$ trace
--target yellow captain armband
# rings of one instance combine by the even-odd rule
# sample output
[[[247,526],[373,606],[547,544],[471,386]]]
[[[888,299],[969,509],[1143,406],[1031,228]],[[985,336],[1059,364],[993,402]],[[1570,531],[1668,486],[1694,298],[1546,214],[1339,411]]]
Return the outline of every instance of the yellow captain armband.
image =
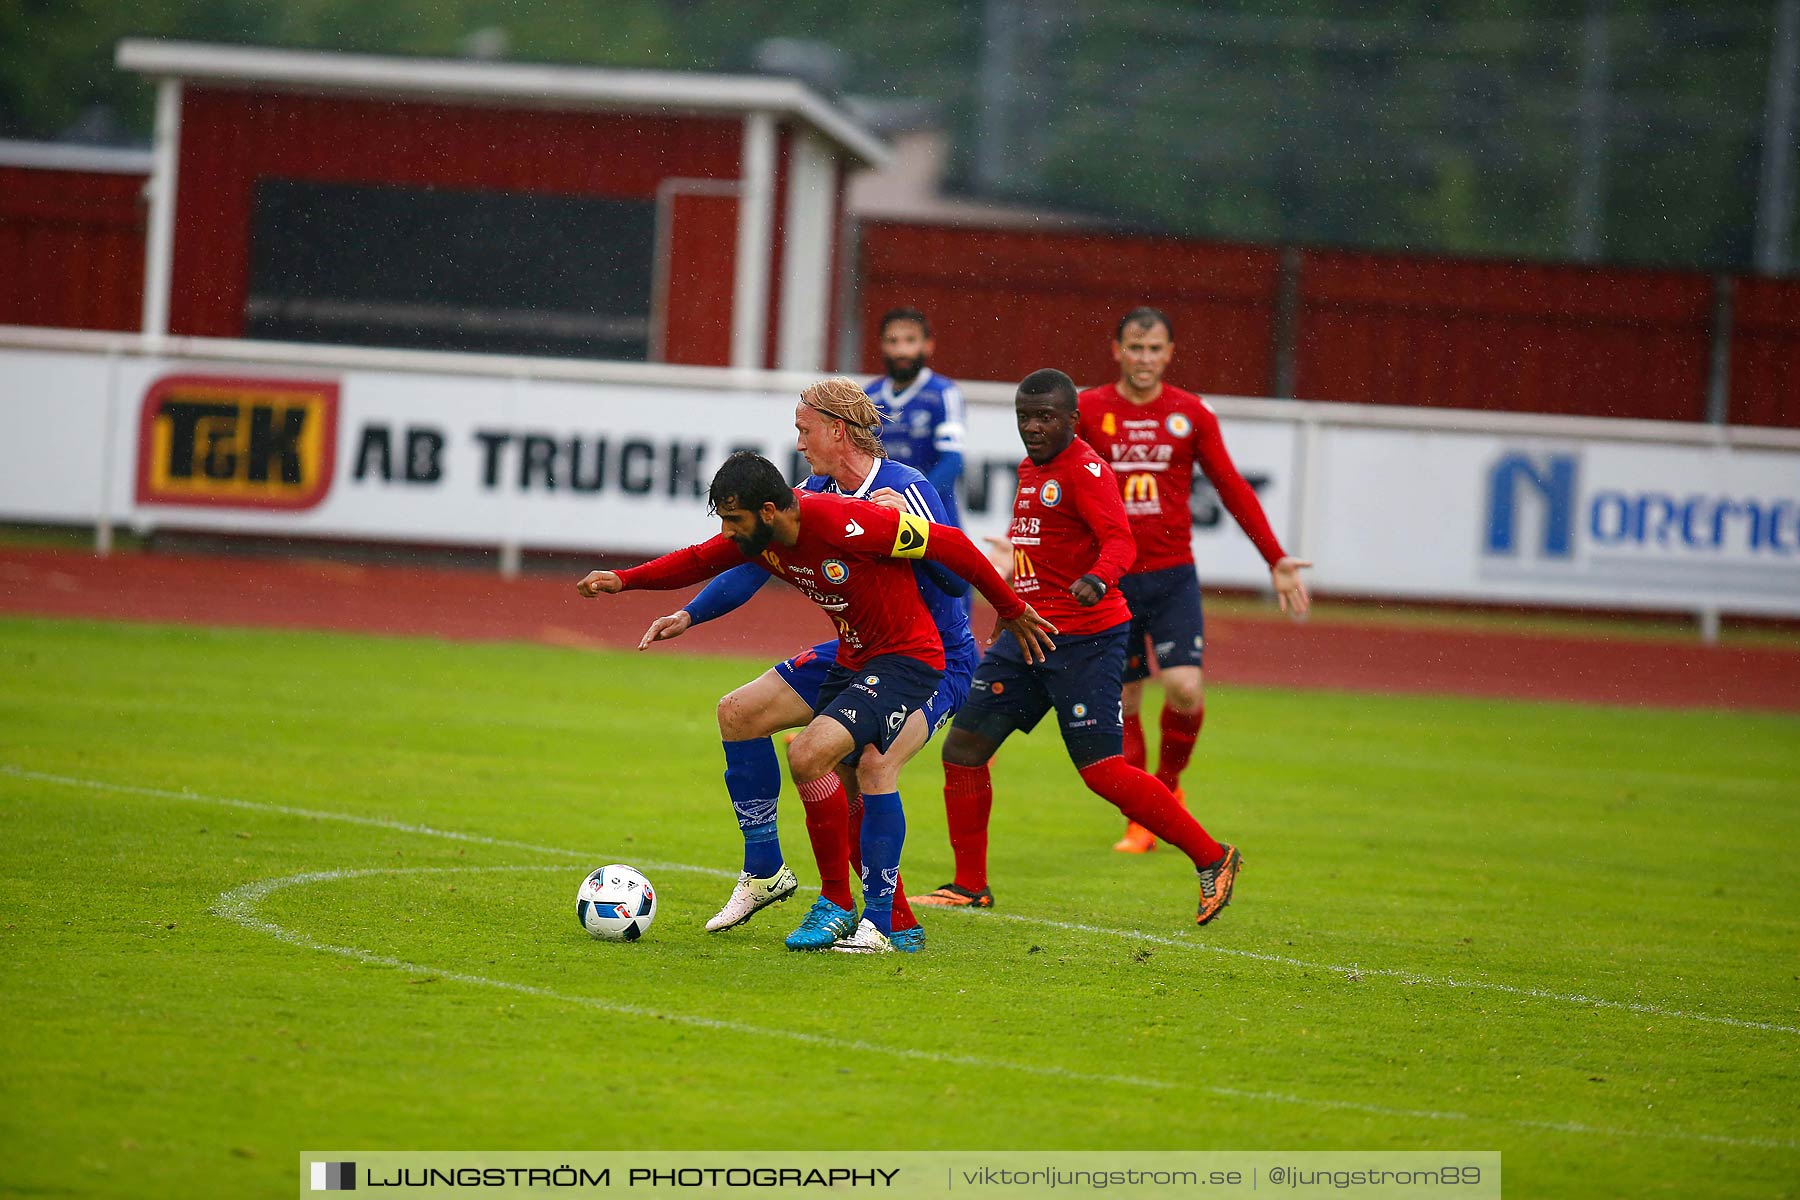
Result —
[[[898,516],[898,527],[890,557],[916,559],[924,557],[929,539],[929,522],[915,514],[900,512]]]

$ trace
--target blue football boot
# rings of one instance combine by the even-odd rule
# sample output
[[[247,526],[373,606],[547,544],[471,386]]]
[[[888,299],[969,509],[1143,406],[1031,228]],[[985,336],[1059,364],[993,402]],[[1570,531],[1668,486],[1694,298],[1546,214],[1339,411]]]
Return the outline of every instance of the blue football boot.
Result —
[[[848,936],[856,928],[857,914],[853,909],[843,908],[821,895],[814,903],[800,926],[785,939],[786,946],[793,951],[812,951],[829,949],[841,938]]]

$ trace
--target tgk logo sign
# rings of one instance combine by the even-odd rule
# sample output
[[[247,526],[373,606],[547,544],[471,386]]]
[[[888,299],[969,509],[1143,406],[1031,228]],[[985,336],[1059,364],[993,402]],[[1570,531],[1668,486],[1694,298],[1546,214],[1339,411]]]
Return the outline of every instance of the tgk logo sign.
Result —
[[[337,383],[176,375],[156,381],[146,392],[140,416],[137,492],[138,503],[300,510],[317,506],[329,489],[334,471],[339,394]]]

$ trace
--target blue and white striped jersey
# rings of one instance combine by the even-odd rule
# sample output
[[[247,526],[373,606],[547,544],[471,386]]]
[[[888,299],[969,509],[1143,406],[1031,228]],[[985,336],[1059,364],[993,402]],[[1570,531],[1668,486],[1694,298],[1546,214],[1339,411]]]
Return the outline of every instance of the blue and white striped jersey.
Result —
[[[910,385],[896,394],[892,380],[884,376],[865,385],[865,391],[887,419],[880,433],[889,457],[922,473],[938,492],[946,511],[941,523],[961,526],[956,497],[956,481],[961,476],[966,426],[964,399],[953,381],[924,367]]]

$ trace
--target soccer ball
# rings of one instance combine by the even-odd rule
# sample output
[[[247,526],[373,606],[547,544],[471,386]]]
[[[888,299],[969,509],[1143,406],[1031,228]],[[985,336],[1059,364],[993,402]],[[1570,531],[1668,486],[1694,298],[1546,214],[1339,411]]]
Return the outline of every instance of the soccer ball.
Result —
[[[610,941],[636,941],[646,933],[654,920],[656,909],[655,893],[648,879],[632,867],[614,864],[597,869],[586,877],[578,890],[576,915],[583,928],[595,939]]]

